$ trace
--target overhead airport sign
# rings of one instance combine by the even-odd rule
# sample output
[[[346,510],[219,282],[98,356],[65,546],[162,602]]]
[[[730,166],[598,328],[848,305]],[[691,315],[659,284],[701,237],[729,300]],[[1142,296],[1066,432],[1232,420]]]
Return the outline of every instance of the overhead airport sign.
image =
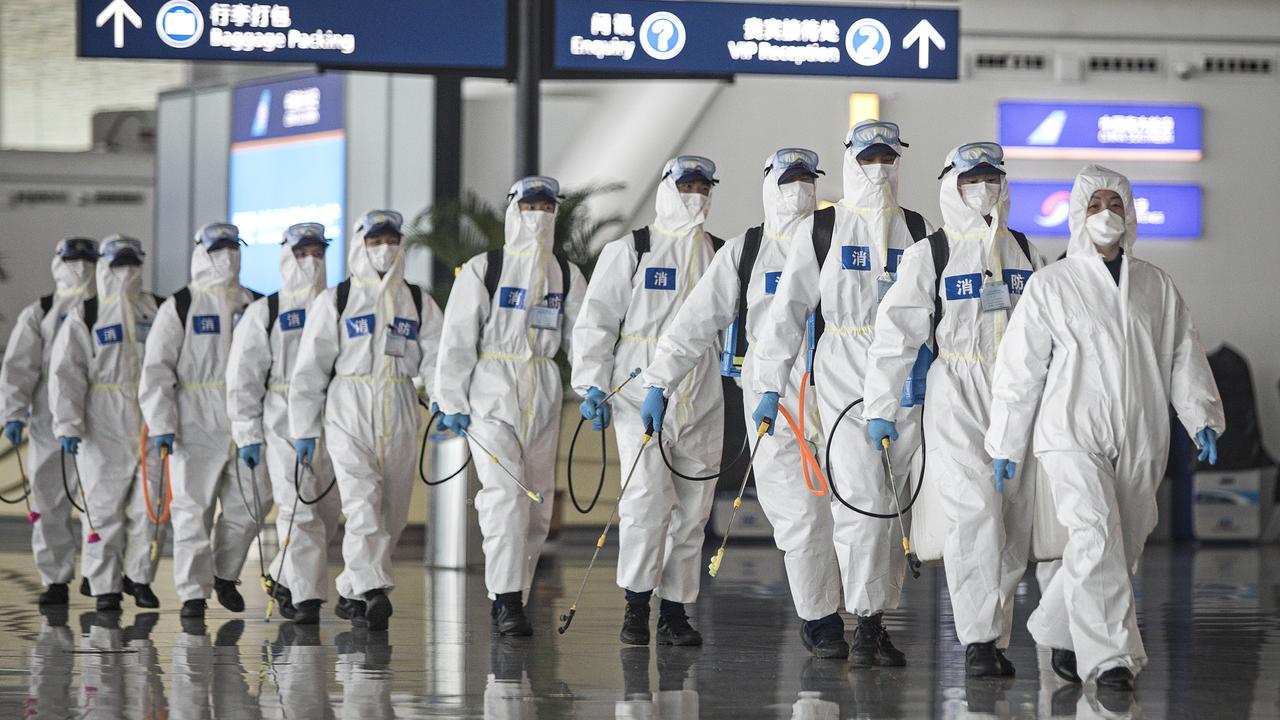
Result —
[[[508,0],[415,0],[411,2],[392,0],[290,0],[262,3],[218,2],[211,0],[79,0],[79,55],[83,57],[307,63],[331,67],[404,69],[409,70],[464,70],[479,74],[507,74]]]
[[[1087,103],[1082,102],[1003,101],[998,104],[999,139],[1007,157],[1035,159],[1198,161],[1202,158],[1202,108],[1194,104]]]
[[[1132,186],[1139,229],[1138,238],[1194,239],[1202,236],[1202,189],[1200,185],[1184,183],[1136,183]],[[1072,183],[1068,181],[1046,182],[1009,181],[1011,210],[1008,225],[1032,236],[1065,237],[1069,235],[1069,202]]]
[[[737,74],[762,74],[957,79],[959,10],[845,5],[810,5],[648,0],[556,0],[552,36],[552,75],[671,76],[723,76]]]

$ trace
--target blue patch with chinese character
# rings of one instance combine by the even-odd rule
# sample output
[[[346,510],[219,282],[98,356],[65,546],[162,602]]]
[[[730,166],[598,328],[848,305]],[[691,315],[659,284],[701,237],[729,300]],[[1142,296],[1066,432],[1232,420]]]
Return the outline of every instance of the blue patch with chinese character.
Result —
[[[394,333],[409,340],[416,340],[418,333],[418,322],[411,319],[396,317],[393,322],[392,328]]]
[[[279,325],[283,331],[288,331],[302,329],[305,323],[305,308],[294,309],[280,314],[278,320]]]
[[[645,269],[644,289],[655,290],[669,290],[674,291],[676,288],[676,268],[668,268],[653,267]]]
[[[115,324],[113,325],[97,328],[95,332],[98,344],[102,346],[119,343],[123,340],[123,329],[121,324]]]
[[[375,322],[375,315],[370,314],[361,316],[352,317],[345,320],[348,339],[372,334]]]
[[[500,308],[519,309],[525,308],[527,292],[526,288],[508,287],[501,287],[498,292]]]
[[[768,272],[764,273],[765,287],[765,295],[773,295],[776,293],[778,285],[782,275],[782,272]]]
[[[563,307],[564,293],[548,293],[544,298],[544,305],[548,307],[559,309]]]
[[[1022,294],[1026,284],[1032,275],[1032,271],[1028,270],[1012,269],[1004,269],[1003,274],[1004,283],[1008,287],[1011,294]]]
[[[869,271],[871,269],[870,254],[870,248],[866,246],[846,246],[841,246],[841,263],[842,269],[851,270]]]
[[[192,317],[192,329],[197,334],[220,334],[220,317],[217,315],[197,315]]]
[[[904,249],[898,248],[888,248],[887,267],[887,271],[891,273],[896,273],[898,269]]]
[[[946,300],[956,300],[979,299],[982,285],[982,275],[977,273],[949,276],[945,278]]]

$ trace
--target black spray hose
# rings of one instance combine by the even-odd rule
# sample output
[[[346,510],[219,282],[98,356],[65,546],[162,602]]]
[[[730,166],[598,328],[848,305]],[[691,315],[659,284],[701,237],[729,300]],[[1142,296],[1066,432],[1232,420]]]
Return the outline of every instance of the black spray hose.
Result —
[[[676,476],[689,481],[700,482],[715,480],[722,476],[725,470],[734,466],[741,460],[746,457],[750,451],[750,444],[748,438],[749,433],[744,433],[743,443],[737,455],[728,463],[721,462],[721,471],[709,475],[698,477],[684,474],[674,468],[665,451],[665,444],[663,440],[663,434],[660,429],[657,433],[658,446],[662,460],[668,469]],[[664,399],[664,417],[666,412],[666,403]]]
[[[83,514],[87,514],[84,508],[76,502],[75,495],[70,488],[67,480],[66,459],[67,453],[63,450],[60,454],[60,464],[62,479],[62,484],[67,498],[72,507],[77,511]],[[77,478],[79,482],[78,473],[78,465],[77,468]]]
[[[422,464],[425,460],[428,441],[433,427],[437,419],[444,416],[443,412],[436,410],[431,414],[421,443],[418,468],[420,480],[428,487],[438,486],[463,473],[472,462],[469,443],[467,443],[468,456],[466,461],[456,470],[442,479],[437,481],[428,480]],[[430,411],[430,407],[419,398],[419,404]]]
[[[567,481],[570,498],[575,509],[581,514],[588,514],[594,509],[601,494],[605,480],[607,461],[607,445],[604,431],[600,432],[601,456],[600,474],[597,486],[590,502],[585,508],[578,501],[574,488],[573,471],[576,443],[580,433],[587,419],[581,417],[572,437],[568,452]]]
[[[29,499],[31,492],[31,485],[28,481],[21,459],[21,450],[15,446],[13,451],[17,459],[20,477],[20,484],[23,491],[22,495],[13,499],[6,498],[0,492],[0,502],[11,505],[27,502],[29,518],[31,514],[31,510],[29,504]]]
[[[65,464],[67,454],[64,449],[60,454],[60,461],[64,491],[71,505],[84,516],[84,522],[90,527],[86,542],[90,544],[98,543],[101,538],[87,508],[87,499],[83,485],[82,477],[79,470],[77,457],[72,455],[73,465],[75,470],[80,497],[83,506],[76,504],[74,497],[67,483],[67,476]]]
[[[311,472],[313,478],[315,477],[314,473],[309,465],[304,465],[297,459],[295,459],[294,482],[296,500],[305,505],[313,505],[322,501],[333,490],[336,485],[336,473],[328,485],[320,495],[312,499],[303,498],[300,486],[301,482],[302,468],[306,467],[306,470]]]
[[[853,408],[863,402],[863,398],[857,398],[843,409],[833,425],[828,436],[825,455],[826,477],[833,494],[839,502],[847,508],[861,515],[879,519],[892,519],[897,518],[911,509],[918,497],[922,486],[924,472],[925,434],[923,430],[923,405],[921,415],[921,444],[922,460],[920,477],[907,505],[898,512],[885,514],[872,512],[856,507],[844,499],[839,492],[831,464],[831,449],[834,439],[835,431]]]

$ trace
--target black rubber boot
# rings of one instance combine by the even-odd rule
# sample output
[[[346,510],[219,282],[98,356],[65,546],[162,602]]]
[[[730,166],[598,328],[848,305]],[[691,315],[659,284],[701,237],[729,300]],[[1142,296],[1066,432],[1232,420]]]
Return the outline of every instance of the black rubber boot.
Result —
[[[99,612],[121,612],[122,593],[106,593],[96,597],[96,610]]]
[[[180,611],[180,617],[185,618],[204,618],[207,606],[207,601],[202,599],[186,600]]]
[[[1011,661],[1007,658],[1005,650],[997,647],[995,651],[1000,672],[1000,676],[1008,678],[1015,677],[1017,671]]]
[[[69,600],[69,595],[67,583],[52,583],[38,597],[37,604],[43,606],[63,606],[68,604]]]
[[[365,592],[365,611],[364,615],[367,629],[372,632],[382,632],[387,630],[389,626],[389,619],[393,612],[392,604],[388,595],[381,588]]]
[[[1105,690],[1115,692],[1132,692],[1134,688],[1134,675],[1127,667],[1114,667],[1099,674],[1095,680],[1099,691]]]
[[[122,590],[123,594],[132,596],[134,593],[134,588],[135,584],[127,575],[123,575],[121,579]]]
[[[292,621],[298,625],[319,625],[322,601],[318,599],[301,601],[296,607],[295,615]]]
[[[887,631],[883,626],[883,613],[878,613],[868,616],[857,616],[858,626],[855,631],[848,655],[851,664],[856,667],[900,667],[906,665],[905,655],[894,646]]]
[[[363,615],[363,602],[354,600],[340,596],[334,608],[335,615],[339,618],[345,620],[351,620],[355,614]]]
[[[245,606],[244,600],[237,587],[237,581],[220,579],[215,577],[214,588],[219,604],[229,611],[237,613],[242,612]]]
[[[92,593],[90,583],[87,577],[83,577],[79,585],[78,591],[81,596],[88,597],[94,597]]]
[[[524,612],[522,592],[499,593],[492,604],[491,617],[494,629],[499,635],[511,637],[525,637],[532,636],[533,630]]]
[[[647,593],[643,600],[627,600],[623,622],[619,637],[621,642],[628,645],[643,645],[647,646],[650,642],[650,631],[649,627],[650,615],[650,607]]]
[[[277,606],[282,617],[290,620],[295,619],[296,609],[293,603],[290,589],[277,581],[272,581],[272,594],[276,601]]]
[[[1053,648],[1051,652],[1051,666],[1057,676],[1070,683],[1080,683],[1083,681],[1078,674],[1076,653],[1070,650]]]
[[[665,599],[661,601],[657,629],[657,644],[662,645],[687,646],[702,646],[702,636],[689,623],[683,604],[669,601]]]
[[[996,652],[994,641],[988,642],[971,644],[966,647],[965,656],[965,673],[967,677],[1001,677],[1001,671],[1000,664]]]
[[[149,584],[143,583],[138,583],[129,581],[125,585],[125,593],[133,596],[137,607],[147,609],[156,609],[160,607],[160,601],[153,591]]]
[[[850,653],[850,647],[844,638],[844,623],[839,613],[833,613],[817,620],[803,622],[801,629],[801,639],[806,649],[816,658],[831,659],[843,659],[848,657]]]

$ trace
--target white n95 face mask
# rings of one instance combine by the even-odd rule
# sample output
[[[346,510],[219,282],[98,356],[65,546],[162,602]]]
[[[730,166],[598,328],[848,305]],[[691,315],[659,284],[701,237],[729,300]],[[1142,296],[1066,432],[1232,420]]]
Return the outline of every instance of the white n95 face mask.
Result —
[[[308,282],[315,282],[317,278],[323,275],[325,271],[325,261],[323,257],[317,257],[307,256],[297,260],[297,263],[304,279]]]
[[[237,274],[239,270],[239,249],[226,248],[228,249],[218,250],[209,254],[210,262],[216,273],[221,277],[226,278]]]
[[[554,228],[555,215],[553,213],[536,210],[521,210],[520,215],[521,223],[524,229],[536,237],[542,237],[547,233],[552,232]]]
[[[400,245],[378,245],[371,247],[366,247],[366,251],[373,269],[380,274],[388,272],[394,264],[400,252]]]
[[[889,181],[895,175],[897,168],[897,163],[874,163],[866,165],[860,165],[861,170],[870,182],[877,185],[881,185]]]
[[[780,214],[788,216],[801,216],[812,214],[816,207],[816,187],[814,183],[797,181],[779,186],[779,208]]]
[[[1126,222],[1124,217],[1110,210],[1103,211],[1087,217],[1085,223],[1090,240],[1096,245],[1107,247],[1115,245],[1124,235],[1126,228]]]
[[[968,207],[984,216],[990,215],[999,197],[1001,183],[983,182],[963,185],[959,189],[963,200]]]
[[[69,260],[56,263],[54,271],[54,278],[59,289],[68,290],[84,286],[93,278],[95,271],[95,264],[89,261],[81,260]]]
[[[709,212],[710,202],[710,196],[694,192],[692,193],[680,193],[681,200],[685,207],[690,222],[694,225],[700,225],[704,223]]]

